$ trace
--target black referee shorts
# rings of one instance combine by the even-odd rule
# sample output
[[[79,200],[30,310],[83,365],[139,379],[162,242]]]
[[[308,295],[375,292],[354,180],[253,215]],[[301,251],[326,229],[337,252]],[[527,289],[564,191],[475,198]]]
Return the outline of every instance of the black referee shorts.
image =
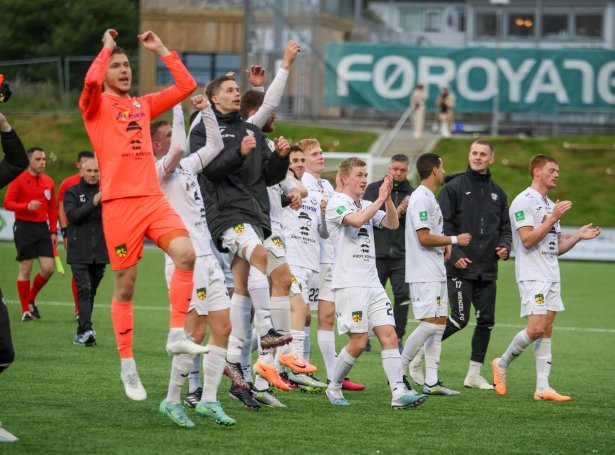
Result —
[[[50,231],[47,222],[30,222],[16,219],[13,228],[15,242],[17,253],[16,260],[21,261],[33,259],[40,257],[54,257]]]

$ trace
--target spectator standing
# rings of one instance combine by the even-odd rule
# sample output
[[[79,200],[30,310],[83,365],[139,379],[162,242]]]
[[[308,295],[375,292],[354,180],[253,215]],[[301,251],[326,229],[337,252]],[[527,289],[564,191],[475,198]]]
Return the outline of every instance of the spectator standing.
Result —
[[[78,298],[78,330],[73,342],[77,345],[92,346],[96,345],[95,333],[91,321],[95,295],[98,287],[104,275],[106,266],[109,260],[102,224],[101,195],[99,182],[100,176],[98,164],[94,158],[82,163],[80,183],[67,189],[64,198],[64,209],[68,220],[67,235],[69,241],[67,255],[67,261],[71,266],[74,281],[76,285]]]

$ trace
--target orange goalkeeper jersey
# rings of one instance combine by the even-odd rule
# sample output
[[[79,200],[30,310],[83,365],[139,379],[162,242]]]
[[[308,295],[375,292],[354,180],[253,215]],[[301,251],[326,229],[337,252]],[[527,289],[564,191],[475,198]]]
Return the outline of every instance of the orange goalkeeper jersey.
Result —
[[[101,188],[103,201],[113,199],[138,196],[162,195],[156,172],[150,133],[150,121],[186,98],[197,88],[196,83],[175,52],[162,58],[175,80],[176,84],[162,91],[140,97],[119,97],[102,92],[102,86],[111,55],[111,49],[103,48],[88,70],[79,103],[86,129],[99,163]]]

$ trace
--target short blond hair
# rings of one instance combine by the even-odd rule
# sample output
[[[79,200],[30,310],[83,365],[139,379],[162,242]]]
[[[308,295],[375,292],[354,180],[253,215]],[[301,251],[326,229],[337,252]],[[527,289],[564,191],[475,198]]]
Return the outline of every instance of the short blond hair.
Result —
[[[312,148],[321,146],[320,142],[317,139],[313,138],[306,138],[297,142],[297,145],[305,152]]]
[[[366,167],[366,162],[356,157],[351,157],[339,163],[338,167],[338,171],[340,175],[349,176],[353,168],[358,167]]]

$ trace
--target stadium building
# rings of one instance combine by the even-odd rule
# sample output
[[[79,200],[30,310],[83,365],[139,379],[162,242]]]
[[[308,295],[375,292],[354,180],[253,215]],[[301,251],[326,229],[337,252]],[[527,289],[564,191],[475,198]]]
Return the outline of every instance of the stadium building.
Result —
[[[615,124],[615,33],[615,0],[589,0],[581,2],[570,0],[477,0],[419,1],[319,0],[300,2],[283,0],[141,0],[141,28],[157,30],[172,49],[178,50],[185,64],[200,84],[227,72],[257,63],[265,65],[271,78],[285,44],[290,38],[301,42],[302,51],[294,66],[279,112],[281,116],[321,118],[347,117],[397,120],[408,106],[411,91],[418,83],[426,86],[428,111],[435,112],[435,99],[441,86],[448,86],[456,97],[456,127],[462,130],[539,134],[563,132],[612,131]],[[149,53],[140,51],[140,91],[146,92],[168,85],[170,75],[162,63]]]

